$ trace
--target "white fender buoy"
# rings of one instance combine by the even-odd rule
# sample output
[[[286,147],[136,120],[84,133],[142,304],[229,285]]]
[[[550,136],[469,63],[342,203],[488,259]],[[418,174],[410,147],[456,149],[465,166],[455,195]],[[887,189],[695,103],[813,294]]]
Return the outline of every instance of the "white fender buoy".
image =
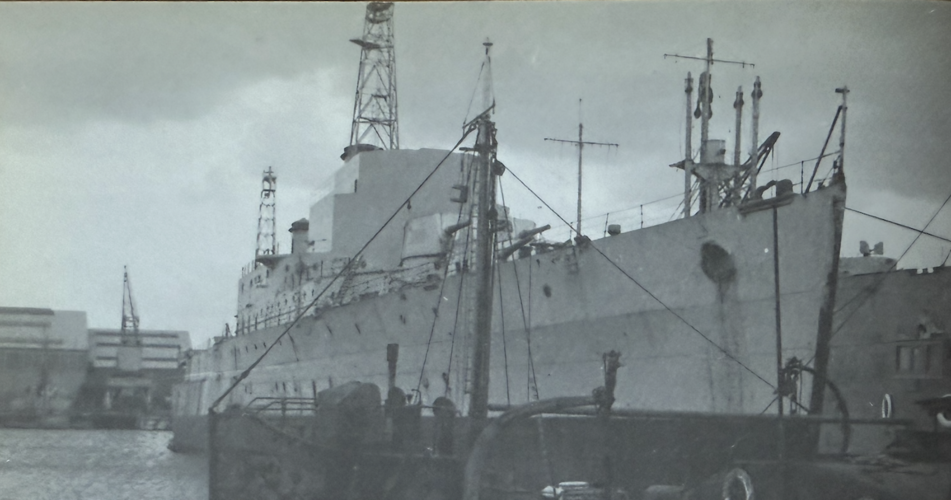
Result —
[[[946,417],[943,412],[938,412],[936,416],[937,423],[944,428],[951,428],[951,418]],[[951,394],[945,394],[942,398],[947,398],[951,397]]]
[[[740,468],[735,468],[727,472],[724,477],[722,491],[722,500],[754,500],[754,489],[751,477],[746,471]],[[742,489],[743,497],[735,497],[730,493],[734,492],[737,485]]]
[[[886,392],[882,400],[881,407],[881,418],[886,419],[892,418],[893,414],[893,403],[892,396]]]

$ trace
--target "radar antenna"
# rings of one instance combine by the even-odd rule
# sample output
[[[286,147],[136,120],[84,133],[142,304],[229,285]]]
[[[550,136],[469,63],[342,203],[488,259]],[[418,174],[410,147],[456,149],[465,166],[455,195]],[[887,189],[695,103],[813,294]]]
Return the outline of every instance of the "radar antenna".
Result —
[[[364,149],[399,149],[398,124],[398,111],[393,24],[394,3],[388,2],[372,2],[367,5],[363,36],[349,41],[361,47],[361,52],[355,96],[350,142],[342,158],[347,159]]]

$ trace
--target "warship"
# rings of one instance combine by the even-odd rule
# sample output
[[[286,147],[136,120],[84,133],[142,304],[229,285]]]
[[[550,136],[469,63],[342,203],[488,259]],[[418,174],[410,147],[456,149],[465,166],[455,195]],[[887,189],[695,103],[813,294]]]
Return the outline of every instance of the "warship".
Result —
[[[845,189],[840,166],[827,186],[799,195],[782,180],[765,200],[752,172],[761,165],[770,143],[763,144],[744,165],[725,165],[719,141],[708,142],[699,163],[688,165],[686,179],[706,175],[723,177],[700,188],[700,213],[668,223],[591,240],[581,234],[571,242],[548,243],[537,238],[544,228],[510,217],[506,208],[494,205],[497,269],[493,277],[497,312],[492,316],[491,379],[489,399],[501,403],[524,402],[541,395],[575,394],[601,373],[601,353],[614,349],[630,354],[622,375],[639,382],[618,393],[619,407],[726,412],[760,412],[773,399],[777,327],[783,334],[782,358],[824,356],[823,338],[830,328]],[[471,388],[473,340],[463,326],[472,322],[474,247],[472,168],[475,154],[433,150],[361,150],[360,145],[351,146],[335,179],[335,191],[312,205],[310,219],[294,222],[292,252],[284,255],[261,253],[239,282],[236,332],[188,360],[186,380],[174,396],[178,417],[199,416],[241,376],[241,384],[222,403],[243,405],[258,397],[315,396],[317,391],[351,379],[387,385],[386,345],[400,346],[395,384],[426,405],[441,396],[460,401]],[[276,180],[270,172],[264,176],[265,194]],[[326,251],[310,251],[310,241],[320,241]],[[241,375],[255,362],[254,373]]]
[[[753,498],[750,476],[744,469],[720,470],[739,456],[753,461],[776,456],[784,472],[760,474],[780,493],[789,477],[829,476],[828,483],[854,484],[808,461],[791,466],[790,457],[809,456],[824,441],[843,453],[849,449],[850,419],[841,393],[827,378],[846,192],[844,162],[848,87],[836,89],[841,98],[820,161],[838,124],[839,141],[830,175],[800,186],[784,179],[759,185],[756,179],[780,134],[758,141],[760,80],[753,85],[751,155],[727,163],[723,141],[710,139],[712,40],[707,40],[706,70],[699,77],[695,110],[692,77],[685,79],[685,158],[673,165],[684,178],[683,218],[627,232],[612,226],[605,238],[593,239],[581,232],[580,212],[572,241],[546,241],[546,227],[513,217],[494,189],[500,177],[520,178],[498,158],[489,41],[485,42],[481,112],[464,126],[462,139],[450,150],[398,149],[391,4],[369,4],[363,38],[351,40],[362,48],[351,138],[334,179],[334,190],[311,206],[309,217],[292,224],[292,251],[281,255],[274,244],[273,203],[277,177],[270,168],[262,178],[258,253],[239,279],[236,329],[187,358],[185,381],[174,390],[173,449],[210,448],[211,498],[252,498],[264,491],[321,498],[477,498],[488,487],[504,498],[537,498],[540,484],[550,485],[541,495],[553,498],[620,498],[633,491],[647,498],[679,498],[688,491],[723,488]],[[567,472],[601,477],[599,486],[553,480]],[[691,137],[694,116],[702,121],[698,161]],[[561,415],[530,423],[537,414]],[[588,449],[593,440],[611,452]],[[584,141],[579,127],[579,169]],[[530,448],[542,457],[524,458]]]
[[[493,158],[492,178],[480,181],[473,176],[481,154],[477,146],[449,150],[396,150],[395,129],[379,130],[392,118],[361,117],[362,109],[382,109],[378,102],[362,103],[358,92],[352,138],[334,178],[334,191],[312,205],[309,218],[292,224],[292,252],[278,255],[273,246],[260,245],[254,262],[239,279],[236,331],[187,359],[185,382],[177,386],[173,398],[176,434],[200,423],[212,403],[242,407],[259,398],[316,397],[318,391],[353,380],[401,389],[412,402],[428,405],[443,396],[469,412],[467,396],[474,391],[473,364],[482,363],[491,381],[487,397],[492,404],[510,405],[544,397],[583,393],[603,375],[602,354],[612,350],[626,353],[619,377],[637,382],[618,388],[615,405],[620,408],[759,414],[775,399],[777,359],[812,358],[818,371],[827,363],[845,196],[843,167],[846,88],[839,89],[843,102],[835,116],[843,128],[839,154],[830,177],[797,194],[788,180],[757,185],[757,177],[779,133],[760,143],[756,136],[760,83],[753,90],[753,140],[757,145],[745,162],[726,163],[723,142],[707,138],[711,101],[703,73],[696,102],[702,133],[698,162],[692,156],[693,78],[686,79],[687,157],[677,164],[685,180],[684,217],[664,224],[623,232],[613,226],[608,237],[593,240],[579,231],[571,242],[548,242],[532,221],[513,218],[494,196],[497,176],[518,174]],[[492,268],[490,316],[491,343],[480,347],[474,339],[478,273]],[[490,261],[477,263],[478,221],[491,220]],[[277,176],[269,170],[262,179],[262,225],[266,228]],[[373,42],[370,27],[362,40],[361,75],[386,42]],[[361,143],[367,135],[388,137],[388,149]],[[483,113],[487,117],[495,105],[487,82]],[[377,11],[372,16],[391,16],[392,7]],[[385,92],[367,89],[370,101]],[[482,200],[487,216],[476,213]],[[395,107],[395,99],[379,99]]]

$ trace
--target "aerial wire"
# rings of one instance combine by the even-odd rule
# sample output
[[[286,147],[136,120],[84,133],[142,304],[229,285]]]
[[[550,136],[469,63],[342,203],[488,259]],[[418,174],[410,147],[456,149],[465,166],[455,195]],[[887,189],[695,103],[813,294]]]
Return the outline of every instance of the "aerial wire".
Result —
[[[529,377],[530,375],[527,397],[530,399],[532,393],[530,389],[533,387],[536,400],[539,398],[538,393],[537,376],[536,376],[531,346],[530,314],[527,318],[520,284],[520,280],[517,267],[513,265],[513,272],[515,276],[515,280],[524,329],[526,333],[527,351],[528,359]],[[504,191],[500,177],[499,182],[499,189],[502,205],[506,207]],[[511,232],[509,234],[509,242],[512,243]],[[529,295],[530,291],[531,283],[529,282]],[[529,266],[529,273],[531,273],[531,266]],[[530,306],[530,294],[529,296],[529,308]],[[529,274],[529,280],[531,279],[531,274]],[[514,220],[513,222],[513,231],[514,229]]]
[[[877,281],[855,296],[840,307],[836,312],[841,311],[858,297],[864,295],[861,300],[842,321],[836,329],[830,334],[829,341],[831,341],[871,297],[888,276],[888,273],[896,269],[898,264],[906,255],[938,215],[951,199],[951,193],[949,195],[921,230],[916,230],[917,234],[913,240],[905,249],[899,257],[891,264],[887,270],[883,272]],[[814,355],[802,365],[808,365],[814,361],[816,355]]]

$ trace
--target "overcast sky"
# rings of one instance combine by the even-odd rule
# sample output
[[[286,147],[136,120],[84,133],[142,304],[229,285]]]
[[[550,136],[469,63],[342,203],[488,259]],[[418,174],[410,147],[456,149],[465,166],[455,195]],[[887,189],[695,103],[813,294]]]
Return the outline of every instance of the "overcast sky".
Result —
[[[289,249],[289,223],[304,216],[340,162],[339,156],[348,142],[359,51],[348,39],[361,36],[365,4],[0,3],[0,305],[87,311],[90,327],[120,327],[123,265],[128,265],[143,329],[188,329],[196,344],[221,332],[226,321],[233,323],[239,272],[254,256],[261,171],[272,165],[278,174],[277,213],[279,242]],[[543,141],[543,137],[576,138],[581,97],[586,140],[621,144],[619,148],[585,149],[585,232],[600,236],[606,217],[630,229],[640,224],[640,204],[681,192],[683,179],[669,166],[683,157],[683,79],[703,70],[699,61],[664,59],[664,53],[704,56],[706,37],[714,38],[715,58],[754,62],[755,68],[715,64],[713,86],[716,95],[711,137],[724,139],[732,152],[734,91],[742,84],[748,107],[754,77],[763,79],[761,139],[776,129],[783,134],[766,168],[794,165],[762,176],[799,180],[799,162],[817,156],[840,100],[834,88],[849,85],[847,158],[848,206],[922,228],[951,193],[951,49],[951,5],[944,2],[739,3],[666,1],[623,3],[398,3],[394,20],[402,148],[450,148],[458,139],[479,72],[485,37],[492,39],[500,159],[568,219],[574,219],[576,149]],[[858,255],[858,240],[885,241],[886,256],[899,257],[916,234],[848,213],[842,255]],[[559,221],[510,180],[502,177],[506,198],[518,216],[556,225]],[[941,265],[951,244],[922,236],[902,262],[903,268]],[[644,206],[646,224],[669,219],[679,199]],[[951,238],[951,207],[945,207],[928,230]],[[749,146],[749,114],[744,120],[744,152]],[[548,238],[566,239],[567,231],[555,227]]]

